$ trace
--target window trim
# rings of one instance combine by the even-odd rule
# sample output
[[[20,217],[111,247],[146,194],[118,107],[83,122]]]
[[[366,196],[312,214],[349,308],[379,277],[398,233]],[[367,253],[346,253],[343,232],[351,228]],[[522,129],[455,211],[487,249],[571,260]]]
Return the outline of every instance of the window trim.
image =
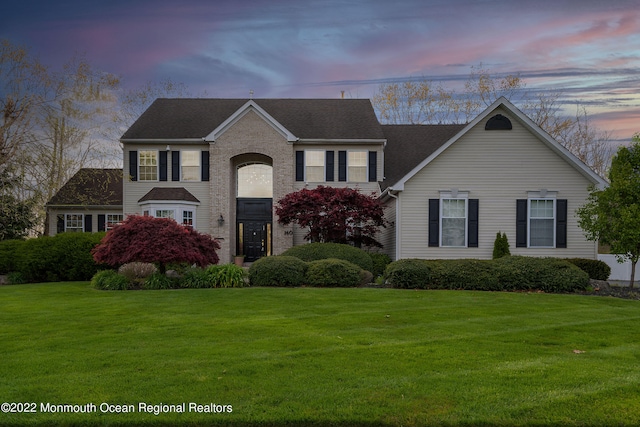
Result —
[[[64,232],[84,232],[85,230],[85,218],[84,214],[78,213],[65,213]],[[81,227],[69,227],[70,216],[76,216],[80,218],[75,221],[80,221]]]
[[[181,225],[184,225],[184,212],[192,212],[192,223],[191,227],[196,228],[197,212],[197,208],[198,204],[191,202],[187,202],[177,203],[173,201],[169,203],[160,203],[156,201],[152,203],[145,203],[141,205],[142,209],[141,210],[143,215],[157,218],[158,211],[171,211],[173,215],[172,219]]]
[[[452,192],[440,192],[439,213],[439,247],[450,248],[468,248],[469,218],[469,201],[468,192],[450,191]],[[445,200],[464,200],[465,213],[464,222],[465,226],[464,233],[464,246],[456,245],[446,245],[443,243],[444,239],[443,226],[445,217],[443,215]],[[459,217],[450,217],[454,219]]]
[[[160,178],[160,172],[159,168],[160,168],[159,150],[138,150],[137,155],[137,181],[144,182],[159,182]],[[141,172],[141,167],[153,167],[151,166],[141,164],[141,154],[145,152],[155,153],[155,173],[156,179],[143,179]]]

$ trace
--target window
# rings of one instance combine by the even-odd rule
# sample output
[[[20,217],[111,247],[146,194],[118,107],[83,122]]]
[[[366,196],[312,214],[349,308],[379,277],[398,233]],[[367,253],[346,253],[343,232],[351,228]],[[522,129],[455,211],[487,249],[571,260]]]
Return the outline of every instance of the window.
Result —
[[[84,214],[65,214],[65,232],[84,232]]]
[[[347,163],[348,163],[348,180],[351,182],[366,182],[368,177],[367,176],[367,169],[368,151],[349,151]]]
[[[193,220],[194,214],[193,216],[193,211],[189,211],[185,210],[186,211],[183,211],[182,221],[182,225],[189,226],[193,226]]]
[[[105,230],[107,231],[111,230],[114,226],[122,222],[123,220],[123,214],[108,214],[106,215],[106,219]]]
[[[158,218],[169,218],[174,219],[174,210],[164,209],[156,209],[155,213],[155,217]]]
[[[200,158],[201,156],[200,151],[181,151],[181,181],[196,181],[200,180]]]
[[[306,150],[305,153],[305,160],[306,170],[305,181],[310,182],[324,182],[325,174],[325,155],[324,151],[315,151]]]
[[[441,246],[446,247],[466,247],[467,207],[467,199],[445,199],[441,199]]]
[[[240,165],[237,170],[237,197],[273,198],[273,188],[272,183],[273,169],[271,165],[257,163]]]
[[[158,151],[139,151],[139,181],[158,181]]]
[[[529,247],[555,247],[555,208],[554,199],[529,199]]]

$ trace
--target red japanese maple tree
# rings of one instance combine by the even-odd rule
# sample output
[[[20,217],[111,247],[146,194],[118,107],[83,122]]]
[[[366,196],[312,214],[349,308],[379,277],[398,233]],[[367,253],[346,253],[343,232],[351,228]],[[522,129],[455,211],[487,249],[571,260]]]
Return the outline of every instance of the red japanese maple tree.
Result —
[[[364,195],[357,189],[319,186],[313,189],[303,189],[286,195],[277,202],[275,211],[278,216],[278,222],[284,225],[295,223],[310,230],[305,238],[313,242],[353,243],[357,246],[365,245],[383,247],[374,237],[380,228],[386,224],[382,205],[374,195]]]
[[[126,220],[109,231],[99,244],[93,249],[92,254],[95,261],[113,266],[117,266],[130,262],[148,262],[157,264],[160,272],[165,272],[167,263],[178,262],[194,263],[202,267],[212,264],[217,264],[219,260],[216,250],[221,248],[219,243],[209,235],[200,233],[191,227],[182,226],[172,219],[133,215],[128,216]]]

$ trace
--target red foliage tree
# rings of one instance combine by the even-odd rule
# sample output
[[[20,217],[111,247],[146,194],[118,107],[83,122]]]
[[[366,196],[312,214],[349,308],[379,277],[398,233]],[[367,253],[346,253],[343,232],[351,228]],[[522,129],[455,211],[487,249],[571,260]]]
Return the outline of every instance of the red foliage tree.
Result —
[[[319,186],[314,189],[303,189],[286,195],[277,202],[275,211],[278,216],[278,222],[284,225],[295,223],[304,228],[309,228],[309,232],[304,238],[316,242],[353,243],[357,246],[365,245],[383,247],[374,237],[381,226],[385,226],[383,207],[375,195],[364,195],[357,189]]]
[[[209,235],[202,234],[190,227],[181,226],[172,219],[133,215],[128,217],[123,223],[114,227],[91,252],[96,262],[116,266],[135,261],[155,263],[161,272],[165,272],[167,263],[178,262],[194,263],[202,267],[212,264],[217,264],[219,259],[215,251],[221,247],[218,242]]]

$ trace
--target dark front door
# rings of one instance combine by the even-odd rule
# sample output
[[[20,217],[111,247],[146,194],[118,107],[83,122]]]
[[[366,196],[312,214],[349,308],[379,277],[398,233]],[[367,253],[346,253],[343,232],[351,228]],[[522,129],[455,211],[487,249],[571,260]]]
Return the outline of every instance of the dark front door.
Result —
[[[237,254],[245,256],[245,261],[251,262],[256,260],[261,257],[271,255],[271,249],[272,199],[244,198],[237,198]]]

